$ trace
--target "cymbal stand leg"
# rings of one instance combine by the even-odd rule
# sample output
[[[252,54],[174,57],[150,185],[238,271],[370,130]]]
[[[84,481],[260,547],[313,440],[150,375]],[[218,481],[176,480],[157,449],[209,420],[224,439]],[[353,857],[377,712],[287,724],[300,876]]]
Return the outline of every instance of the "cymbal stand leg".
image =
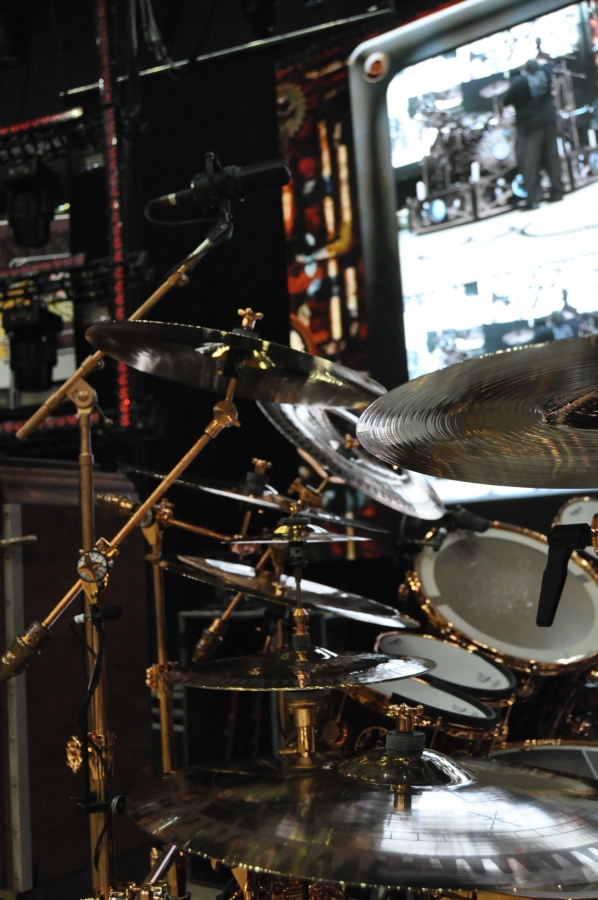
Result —
[[[89,814],[92,864],[92,880],[94,896],[108,900],[111,888],[115,883],[115,876],[110,787],[109,778],[111,763],[111,738],[107,729],[106,686],[105,666],[102,665],[98,682],[90,701],[87,713],[88,742],[84,748],[84,765],[87,772],[89,797],[96,803],[106,805],[105,809]],[[82,548],[83,553],[93,550],[95,542],[92,439],[91,434],[92,415],[95,398],[94,390],[84,380],[79,380],[68,394],[77,408],[80,440],[79,467]],[[100,646],[100,636],[101,622],[88,619],[85,624],[86,642],[90,650],[86,652],[86,668],[89,681]],[[85,610],[87,614],[95,610],[106,583],[84,583]]]

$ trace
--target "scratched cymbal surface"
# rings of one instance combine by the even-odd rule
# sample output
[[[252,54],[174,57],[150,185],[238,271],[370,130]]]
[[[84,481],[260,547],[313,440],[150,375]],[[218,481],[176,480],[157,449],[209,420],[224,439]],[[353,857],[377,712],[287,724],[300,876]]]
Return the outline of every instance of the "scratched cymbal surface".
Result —
[[[366,449],[384,461],[429,475],[488,484],[538,488],[586,488],[598,485],[598,336],[588,336],[510,350],[470,360],[421,377],[392,390],[374,401],[359,418],[356,435]]]
[[[152,835],[191,852],[222,860],[229,865],[243,865],[294,877],[353,884],[432,888],[547,889],[579,889],[598,882],[598,793],[584,781],[522,766],[510,766],[490,760],[468,759],[458,763],[475,781],[460,788],[435,786],[412,792],[411,809],[396,809],[394,792],[386,787],[346,777],[333,766],[303,774],[296,771],[285,775],[216,772],[205,767],[172,774],[128,799],[127,808],[136,822]],[[445,758],[447,767],[455,762]]]

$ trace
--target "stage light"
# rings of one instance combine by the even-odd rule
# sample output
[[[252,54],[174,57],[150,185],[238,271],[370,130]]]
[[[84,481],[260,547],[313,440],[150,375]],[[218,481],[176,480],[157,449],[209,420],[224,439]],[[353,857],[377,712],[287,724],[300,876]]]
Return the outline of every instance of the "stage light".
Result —
[[[41,303],[35,302],[30,304],[21,304],[5,310],[2,315],[2,324],[9,337],[10,345],[10,363],[14,376],[15,386],[18,391],[41,391],[49,389],[52,385],[52,370],[57,360],[57,336],[64,326],[61,317],[51,312]]]
[[[7,189],[7,210],[9,224],[13,231],[14,239],[17,245],[25,247],[42,247],[48,244],[50,224],[54,216],[55,186],[55,177],[51,170],[37,159],[6,165],[3,181]]]

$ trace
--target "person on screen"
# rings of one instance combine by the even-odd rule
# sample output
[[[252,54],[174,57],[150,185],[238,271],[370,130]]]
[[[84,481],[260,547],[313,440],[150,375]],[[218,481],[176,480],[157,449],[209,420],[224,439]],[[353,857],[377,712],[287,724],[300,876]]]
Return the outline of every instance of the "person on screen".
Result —
[[[519,170],[522,175],[527,196],[526,209],[537,209],[542,198],[541,170],[546,169],[551,182],[550,202],[562,200],[564,190],[561,175],[557,141],[557,115],[551,92],[551,67],[549,63],[541,65],[538,59],[531,59],[524,66],[520,74],[512,78],[508,89],[501,98],[504,105],[514,105],[516,113],[517,143],[516,152]]]

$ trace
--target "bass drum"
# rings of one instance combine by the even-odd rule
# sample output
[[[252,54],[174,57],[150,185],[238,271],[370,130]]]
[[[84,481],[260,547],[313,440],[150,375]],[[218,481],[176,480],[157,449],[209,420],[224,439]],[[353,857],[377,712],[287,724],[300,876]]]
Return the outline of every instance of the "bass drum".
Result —
[[[544,535],[494,521],[491,528],[482,533],[460,530],[450,533],[438,551],[426,546],[415,560],[414,571],[407,574],[409,587],[435,629],[463,646],[481,649],[494,659],[521,673],[544,675],[557,675],[577,669],[591,668],[598,658],[598,577],[590,562],[573,553],[568,566],[568,575],[553,626],[539,629],[535,622],[542,576],[547,563],[547,542]]]
[[[482,168],[495,174],[503,174],[514,168],[517,164],[515,149],[516,130],[505,122],[501,122],[500,124],[492,128],[484,134],[477,147],[476,157]]]
[[[579,498],[573,498],[567,501],[559,510],[553,522],[553,525],[562,525],[586,523],[590,524],[594,515],[598,514],[598,499],[586,496]],[[589,547],[584,550],[584,553],[590,556],[594,559],[598,559],[598,556],[593,548]]]

